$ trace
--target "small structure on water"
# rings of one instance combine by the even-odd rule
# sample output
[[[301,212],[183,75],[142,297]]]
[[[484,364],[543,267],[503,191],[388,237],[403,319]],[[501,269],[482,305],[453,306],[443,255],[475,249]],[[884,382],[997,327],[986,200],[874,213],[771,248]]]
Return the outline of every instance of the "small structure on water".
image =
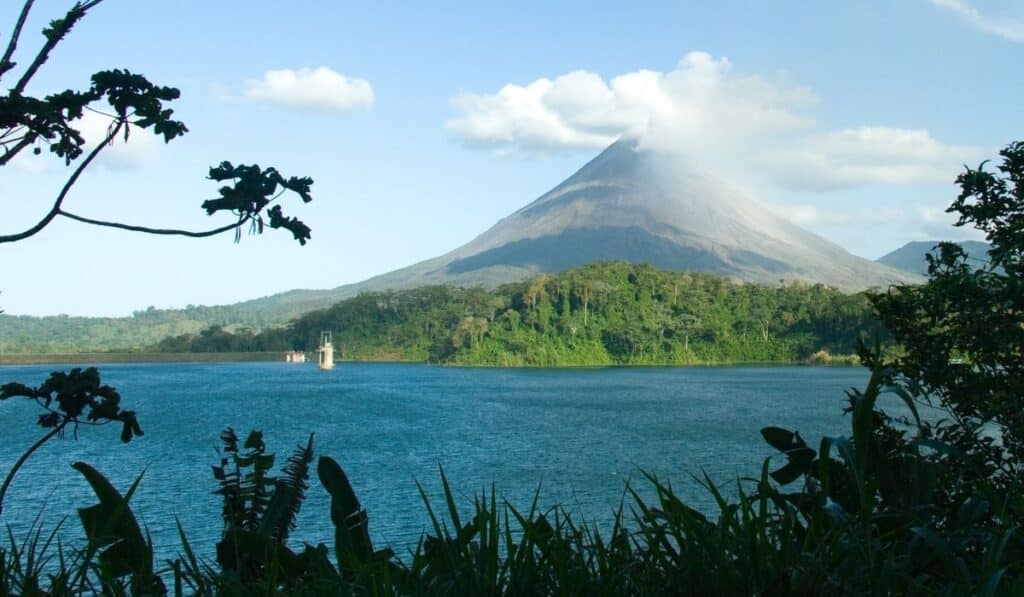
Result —
[[[290,351],[285,353],[285,362],[290,363],[306,363],[306,356],[305,352],[299,351]]]
[[[332,335],[330,331],[321,331],[320,344],[318,351],[318,365],[321,370],[329,370],[334,368],[334,351],[332,341]]]

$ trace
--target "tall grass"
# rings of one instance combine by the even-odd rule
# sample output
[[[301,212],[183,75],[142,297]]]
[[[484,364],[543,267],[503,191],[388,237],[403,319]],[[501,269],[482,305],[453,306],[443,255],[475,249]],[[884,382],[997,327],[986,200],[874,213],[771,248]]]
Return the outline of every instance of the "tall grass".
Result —
[[[919,540],[907,542],[897,530],[884,531],[835,512],[834,525],[806,517],[793,495],[783,494],[771,480],[766,462],[759,478],[736,481],[735,498],[705,477],[698,480],[715,500],[713,512],[701,512],[684,504],[670,484],[647,473],[640,482],[654,490],[651,498],[629,486],[609,525],[588,524],[563,507],[541,508],[536,497],[524,509],[501,499],[494,488],[476,495],[466,510],[441,472],[442,502],[434,504],[421,486],[422,506],[430,525],[405,557],[347,558],[322,545],[306,546],[295,562],[283,552],[266,553],[268,563],[259,577],[246,578],[200,558],[182,530],[180,555],[164,563],[161,571],[168,593],[179,595],[338,594],[393,595],[717,595],[900,594],[1021,594],[1020,562],[1007,563],[1008,548],[1020,538],[1008,530],[981,557],[988,570],[972,571],[967,564],[956,564],[955,550],[946,549],[949,576],[910,574],[907,560],[949,539],[917,529]],[[111,576],[88,550],[70,550],[57,541],[57,527],[45,535],[37,525],[20,543],[9,531],[7,547],[0,549],[0,595],[137,594],[130,577]]]

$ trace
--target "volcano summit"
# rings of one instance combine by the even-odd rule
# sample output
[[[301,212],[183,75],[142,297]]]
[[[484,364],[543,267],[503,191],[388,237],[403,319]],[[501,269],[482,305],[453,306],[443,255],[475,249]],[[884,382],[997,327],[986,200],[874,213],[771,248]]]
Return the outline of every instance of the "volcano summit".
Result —
[[[718,274],[739,280],[772,283],[782,279],[818,282],[848,290],[912,281],[909,274],[852,255],[840,247],[785,220],[713,178],[684,169],[674,157],[637,148],[635,142],[619,140],[554,189],[504,219],[467,244],[441,256],[361,283],[364,289],[401,288],[437,283],[493,286],[543,272],[554,272],[604,259],[647,263],[665,270],[694,270]]]

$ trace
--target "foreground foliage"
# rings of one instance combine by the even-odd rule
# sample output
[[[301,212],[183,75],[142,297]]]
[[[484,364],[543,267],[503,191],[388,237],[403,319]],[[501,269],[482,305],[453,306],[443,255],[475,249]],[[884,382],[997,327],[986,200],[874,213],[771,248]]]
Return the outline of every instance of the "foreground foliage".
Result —
[[[262,234],[266,228],[287,230],[299,244],[306,244],[311,231],[301,220],[284,215],[278,200],[288,191],[308,204],[312,180],[304,177],[283,177],[276,169],[223,162],[209,169],[207,178],[220,184],[216,197],[200,204],[208,216],[227,216],[226,224],[200,231],[149,227],[96,219],[70,211],[75,187],[98,157],[115,143],[147,130],[168,142],[188,132],[185,124],[173,118],[174,110],[168,106],[180,96],[178,89],[153,84],[145,76],[122,69],[96,71],[85,86],[39,97],[31,94],[32,83],[61,43],[102,0],[80,0],[44,28],[38,49],[21,62],[18,46],[35,1],[25,0],[0,55],[0,79],[7,83],[0,97],[0,168],[16,159],[39,160],[46,149],[67,168],[65,180],[53,197],[26,198],[39,206],[38,219],[22,230],[0,230],[0,245],[19,242],[44,232],[58,217],[85,224],[147,234],[206,237],[233,231],[237,243],[244,225],[254,234]],[[88,480],[98,499],[98,504],[78,511],[85,535],[85,546],[67,552],[57,539],[56,529],[44,539],[38,530],[19,545],[8,528],[9,548],[0,550],[0,595],[108,593],[159,594],[166,589],[153,564],[152,545],[127,506],[135,485],[123,497],[99,472],[83,462],[73,466]],[[118,424],[124,443],[143,433],[133,411],[121,409],[118,390],[101,383],[98,370],[91,368],[52,373],[46,381],[35,387],[16,382],[0,385],[0,400],[25,399],[36,402],[43,411],[36,422],[46,431],[8,468],[0,486],[0,515],[7,491],[26,460],[45,443],[69,432],[76,437],[82,425]],[[89,113],[107,122],[104,135],[86,140],[82,133],[83,119]],[[6,328],[0,335],[9,340]],[[60,275],[59,267],[49,275]]]
[[[10,467],[0,487],[0,514],[2,514],[4,498],[17,473],[28,458],[45,443],[55,437],[62,437],[69,430],[77,437],[80,425],[93,426],[111,424],[121,424],[121,441],[127,443],[134,437],[144,435],[134,412],[120,408],[121,396],[115,389],[102,383],[98,371],[94,368],[81,369],[76,368],[67,373],[55,372],[39,387],[31,387],[21,383],[13,382],[0,386],[0,401],[19,398],[35,402],[43,410],[37,420],[38,425],[47,431]]]
[[[0,80],[4,83],[0,98],[0,169],[22,160],[27,163],[53,157],[66,168],[62,186],[53,197],[28,195],[18,199],[38,208],[38,220],[21,230],[6,229],[10,221],[0,219],[0,245],[19,242],[44,232],[58,219],[141,234],[197,238],[231,233],[238,243],[244,230],[260,235],[268,229],[281,229],[302,245],[311,238],[311,229],[296,217],[285,215],[281,208],[290,195],[307,204],[312,200],[310,177],[283,176],[276,168],[223,161],[205,170],[207,178],[218,185],[214,198],[203,201],[198,207],[219,222],[204,230],[183,230],[100,219],[88,215],[88,201],[81,209],[75,206],[75,189],[101,155],[119,142],[129,142],[132,135],[153,134],[168,144],[189,132],[186,124],[176,119],[173,104],[181,96],[178,88],[154,84],[143,75],[122,68],[100,70],[62,91],[43,96],[33,95],[34,82],[69,37],[105,0],[78,0],[59,18],[49,21],[32,52],[24,53],[26,26],[37,3],[32,0],[23,0],[15,21],[0,50]],[[141,348],[165,336],[197,330],[221,319],[214,308],[183,313],[144,311],[148,321],[161,317],[160,326],[149,338],[144,326],[131,324],[143,319],[32,318],[0,315],[0,352],[75,352]],[[99,119],[103,137],[86,139],[83,132],[86,117]],[[61,176],[56,167],[49,177]],[[53,275],[60,275],[57,263]]]
[[[262,234],[266,228],[287,230],[302,245],[310,238],[310,229],[301,220],[284,215],[277,199],[287,191],[294,193],[305,203],[311,202],[310,187],[313,181],[306,177],[284,177],[274,168],[263,169],[256,165],[234,165],[226,161],[208,169],[209,180],[225,184],[218,189],[218,197],[204,201],[200,207],[209,215],[228,215],[227,224],[208,230],[194,231],[148,227],[95,219],[71,212],[66,205],[71,192],[82,175],[99,155],[121,138],[127,143],[132,132],[148,130],[168,143],[186,133],[188,129],[184,123],[173,118],[174,110],[167,105],[180,97],[179,89],[152,84],[145,76],[122,69],[111,69],[94,72],[87,88],[69,89],[42,97],[29,94],[30,84],[58,47],[79,23],[104,0],[82,0],[75,2],[62,18],[52,20],[42,32],[43,40],[33,58],[20,68],[15,59],[23,28],[33,8],[34,0],[25,0],[0,60],[0,79],[13,83],[0,98],[0,166],[5,166],[20,155],[41,155],[45,148],[69,167],[74,166],[57,196],[41,206],[39,221],[23,230],[15,232],[0,231],[0,244],[18,242],[42,232],[58,217],[86,224],[148,234],[205,237],[233,231],[237,243],[243,226],[248,225],[252,233]],[[106,119],[105,137],[86,141],[82,133],[82,120],[88,112]],[[95,143],[90,149],[87,141]]]

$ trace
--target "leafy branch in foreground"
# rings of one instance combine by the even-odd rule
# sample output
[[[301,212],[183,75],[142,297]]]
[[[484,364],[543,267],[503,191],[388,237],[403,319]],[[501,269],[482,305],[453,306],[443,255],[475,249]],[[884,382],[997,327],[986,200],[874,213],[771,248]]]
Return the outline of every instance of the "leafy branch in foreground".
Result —
[[[78,2],[60,19],[54,20],[43,32],[45,41],[35,58],[5,95],[0,95],[0,167],[5,165],[28,149],[37,156],[45,146],[68,166],[81,158],[48,209],[36,223],[18,232],[0,234],[0,243],[16,242],[34,236],[59,217],[93,225],[151,234],[196,237],[211,236],[234,230],[237,243],[243,225],[250,224],[252,233],[261,234],[265,227],[286,229],[303,245],[310,237],[310,229],[297,218],[284,215],[279,204],[268,208],[285,190],[295,192],[306,204],[312,199],[309,190],[313,180],[303,177],[284,178],[273,168],[261,169],[258,165],[236,167],[225,161],[209,170],[209,178],[219,182],[233,180],[234,184],[220,188],[220,198],[206,201],[202,206],[209,216],[222,211],[233,215],[233,220],[222,226],[200,231],[148,227],[95,219],[65,210],[65,201],[82,174],[103,151],[120,138],[127,143],[132,131],[148,129],[168,143],[189,131],[184,123],[173,118],[174,111],[166,105],[180,97],[179,89],[153,84],[144,76],[124,69],[102,70],[92,75],[90,87],[83,90],[69,89],[40,98],[25,94],[26,87],[58,45],[84,16],[103,0]],[[25,21],[33,5],[33,0],[27,0],[24,4],[12,36],[0,61],[0,79],[18,66],[12,60]],[[91,150],[81,132],[81,121],[88,112],[107,119],[106,134]]]
[[[970,225],[984,232],[990,245],[989,262],[979,269],[969,263],[961,247],[943,242],[929,258],[929,282],[921,286],[902,286],[870,298],[880,317],[906,351],[891,364],[894,376],[905,379],[914,396],[942,410],[945,417],[931,429],[936,438],[951,447],[943,462],[957,472],[943,488],[944,500],[950,509],[970,498],[982,485],[990,488],[999,502],[1016,503],[1015,516],[1024,521],[1024,506],[1018,498],[1024,494],[1024,142],[1013,142],[1001,151],[997,172],[987,171],[985,162],[976,169],[969,168],[956,179],[962,191],[947,211],[959,215],[957,226]]]
[[[76,437],[80,425],[102,425],[113,423],[121,423],[121,441],[127,443],[135,436],[144,435],[134,411],[124,410],[120,407],[121,396],[115,389],[102,383],[97,369],[91,367],[86,369],[75,368],[68,372],[55,372],[40,386],[32,387],[16,382],[0,386],[0,401],[15,398],[23,398],[36,402],[43,411],[39,416],[38,424],[48,431],[35,443],[27,449],[11,468],[0,487],[0,515],[3,510],[3,500],[15,475],[28,458],[41,446],[55,436],[63,436],[69,426]]]
[[[231,230],[235,230],[235,241],[239,242],[243,225],[249,222],[251,234],[262,234],[265,228],[282,228],[291,232],[295,240],[304,246],[310,238],[311,229],[297,218],[284,216],[279,205],[264,209],[287,191],[295,192],[306,203],[311,202],[310,188],[313,182],[309,177],[291,177],[286,179],[274,168],[261,169],[258,165],[243,165],[235,166],[225,161],[218,166],[210,168],[208,178],[217,182],[232,181],[231,186],[222,186],[219,190],[220,197],[202,202],[202,208],[210,215],[224,211],[234,215],[234,221],[221,227],[203,231],[155,228],[94,219],[74,214],[62,209],[58,213],[73,220],[94,225],[157,235],[173,235],[197,238],[214,236]]]
[[[265,227],[286,229],[303,245],[310,237],[310,228],[296,218],[283,215],[280,205],[270,205],[288,190],[296,194],[307,204],[311,199],[311,178],[281,176],[276,169],[223,163],[209,170],[209,179],[226,184],[219,189],[219,197],[202,203],[208,215],[227,212],[234,216],[228,224],[202,232],[155,228],[93,219],[65,210],[65,202],[80,177],[105,149],[121,138],[126,143],[134,130],[149,129],[167,143],[187,132],[186,124],[176,119],[168,104],[180,97],[179,89],[153,84],[145,76],[122,69],[102,70],[92,75],[87,90],[69,89],[40,98],[26,93],[29,84],[56,48],[89,11],[99,5],[103,0],[77,1],[62,18],[54,20],[42,31],[44,42],[30,63],[17,74],[14,58],[24,27],[35,1],[25,0],[0,61],[0,81],[12,74],[18,79],[0,98],[0,168],[27,150],[38,156],[44,147],[73,169],[49,207],[36,223],[18,232],[0,234],[0,244],[18,242],[40,233],[59,216],[94,225],[152,234],[203,237],[234,230],[236,243],[240,238],[242,226],[249,222],[252,233],[261,234]],[[16,473],[30,456],[52,437],[62,435],[69,426],[76,432],[80,424],[122,423],[122,442],[142,433],[133,411],[120,410],[120,395],[110,386],[102,385],[96,368],[53,374],[43,385],[34,388],[17,382],[0,387],[0,400],[21,396],[36,401],[45,411],[38,422],[49,430],[13,464],[0,489],[0,512],[7,491]],[[91,149],[79,129],[87,112],[107,119],[106,134]]]

